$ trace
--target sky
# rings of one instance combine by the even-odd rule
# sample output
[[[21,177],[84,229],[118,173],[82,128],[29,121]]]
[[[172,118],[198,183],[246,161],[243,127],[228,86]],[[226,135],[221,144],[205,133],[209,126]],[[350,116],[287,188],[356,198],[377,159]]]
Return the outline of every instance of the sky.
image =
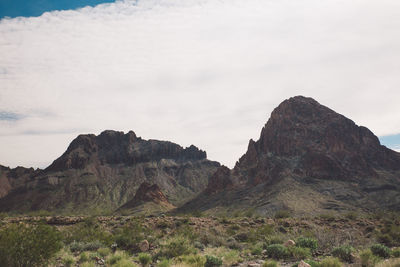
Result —
[[[400,149],[400,1],[396,0],[188,0],[126,0],[61,11],[51,11],[54,7],[44,8],[45,13],[27,17],[4,18],[0,21],[0,164],[6,166],[45,167],[62,154],[78,134],[93,133],[97,134],[106,129],[125,131],[132,130],[144,139],[168,140],[186,146],[193,144],[206,151],[209,159],[218,161],[231,167],[246,150],[250,138],[256,140],[274,108],[287,98],[297,95],[309,96],[371,130],[380,137],[382,143],[394,149]]]

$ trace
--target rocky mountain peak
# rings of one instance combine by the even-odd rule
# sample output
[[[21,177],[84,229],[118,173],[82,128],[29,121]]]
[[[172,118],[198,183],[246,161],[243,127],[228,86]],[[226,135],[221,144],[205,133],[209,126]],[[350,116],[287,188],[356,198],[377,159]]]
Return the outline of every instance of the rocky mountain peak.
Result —
[[[369,129],[357,125],[351,120],[320,104],[313,99],[301,96],[296,96],[282,102],[271,114],[270,118],[263,128],[258,141],[250,140],[247,152],[240,159],[236,165],[235,172],[242,170],[258,172],[257,181],[263,180],[267,177],[275,176],[288,168],[300,174],[321,178],[350,179],[368,176],[372,177],[376,176],[376,170],[381,168],[395,170],[399,170],[400,154],[380,145],[378,138]]]

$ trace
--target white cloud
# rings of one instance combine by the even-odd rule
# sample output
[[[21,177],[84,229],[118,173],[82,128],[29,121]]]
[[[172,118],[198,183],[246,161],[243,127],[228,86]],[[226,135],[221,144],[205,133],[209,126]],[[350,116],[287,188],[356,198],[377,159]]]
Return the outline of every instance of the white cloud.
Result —
[[[195,144],[208,152],[209,157],[231,166],[245,152],[249,138],[257,139],[261,129],[273,108],[286,98],[300,94],[312,97],[381,135],[395,134],[400,131],[400,108],[398,104],[400,77],[400,2],[396,0],[371,1],[313,0],[218,0],[141,0],[125,1],[72,11],[50,12],[36,18],[21,18],[0,20],[0,109],[25,115],[23,119],[16,121],[0,121],[0,164],[10,165],[43,166],[49,163],[64,151],[73,137],[83,131],[98,133],[103,129],[132,130],[144,138],[166,139],[185,145]]]

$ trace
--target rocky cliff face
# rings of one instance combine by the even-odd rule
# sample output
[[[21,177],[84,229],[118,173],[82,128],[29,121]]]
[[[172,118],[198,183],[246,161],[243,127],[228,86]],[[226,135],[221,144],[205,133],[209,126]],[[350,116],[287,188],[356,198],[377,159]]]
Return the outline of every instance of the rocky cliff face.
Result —
[[[144,206],[150,202],[156,204],[152,210],[157,209],[160,211],[164,211],[169,210],[175,208],[169,201],[160,188],[157,184],[151,184],[147,182],[143,182],[139,187],[133,199],[124,204],[119,210],[128,210],[132,209],[138,212],[138,207]],[[145,207],[148,208],[148,206]]]
[[[100,210],[114,210],[133,198],[140,184],[146,182],[159,185],[173,204],[180,204],[194,197],[206,187],[210,176],[219,168],[219,163],[207,160],[206,153],[194,146],[184,148],[171,142],[154,140],[145,140],[139,137],[133,132],[104,131],[98,136],[91,134],[78,136],[70,145],[65,153],[47,168],[34,175],[24,183],[9,190],[7,195],[0,199],[0,210],[18,210],[22,211],[42,209],[72,212],[82,212]]]
[[[290,209],[298,213],[317,212],[324,212],[328,210],[375,209],[381,208],[400,209],[400,154],[381,145],[377,137],[365,127],[357,126],[354,122],[309,98],[298,96],[284,101],[273,111],[270,118],[262,130],[258,141],[250,140],[247,151],[239,160],[232,171],[228,171],[223,166],[219,169],[202,196],[185,207],[193,208],[202,206],[211,209],[221,206],[225,207],[230,206],[256,207],[261,213],[270,213],[278,209]],[[207,195],[216,191],[220,193],[212,197],[215,205],[206,202]],[[222,202],[221,197],[227,200]]]

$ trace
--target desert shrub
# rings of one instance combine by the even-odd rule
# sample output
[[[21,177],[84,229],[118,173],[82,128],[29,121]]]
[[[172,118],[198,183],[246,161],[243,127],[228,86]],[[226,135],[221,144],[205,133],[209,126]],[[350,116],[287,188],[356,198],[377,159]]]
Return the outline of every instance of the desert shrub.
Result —
[[[220,234],[215,234],[217,233],[212,234],[208,233],[203,233],[199,238],[200,242],[206,246],[210,246],[217,247],[226,245],[226,238]]]
[[[321,267],[321,263],[314,260],[305,260],[306,264],[307,263],[312,267]]]
[[[190,243],[188,239],[182,236],[178,236],[170,239],[165,243],[167,244],[162,245],[160,252],[160,256],[168,258],[173,258],[178,256],[192,254],[190,253],[196,252],[194,248]]]
[[[231,235],[231,236],[236,234],[239,229],[240,231],[240,226],[236,224],[232,224],[234,225],[230,225],[228,228],[227,226],[226,233],[230,235]]]
[[[124,259],[129,259],[129,256],[125,253],[127,252],[122,251],[118,251],[113,254],[109,256],[106,262],[107,264],[112,265],[113,265],[120,261]]]
[[[82,252],[80,255],[79,262],[85,262],[89,260],[89,254],[86,252]]]
[[[282,237],[278,235],[272,235],[274,236],[270,236],[266,238],[265,239],[265,245],[264,249],[265,248],[270,245],[275,244],[282,244],[284,241],[283,237]]]
[[[392,254],[393,257],[400,257],[400,248],[396,248],[394,249],[393,249],[391,254]]]
[[[171,264],[171,260],[167,259],[163,258],[165,259],[161,259],[157,265],[157,267],[167,267],[171,266],[172,262]]]
[[[47,225],[27,226],[23,224],[16,225],[12,224],[0,230],[0,266],[7,266],[11,267],[16,266],[38,266],[43,265],[58,251],[62,248],[61,237],[60,233],[53,227]]]
[[[289,247],[289,251],[292,257],[297,260],[303,260],[311,257],[311,251],[309,248],[305,247],[301,247],[291,246],[293,247]]]
[[[289,253],[288,249],[284,246],[280,244],[274,244],[270,245],[266,248],[267,254],[270,257],[276,259],[284,259],[288,257]]]
[[[252,245],[250,250],[252,255],[261,255],[263,250],[263,247],[261,243],[256,243],[258,244]]]
[[[74,242],[82,242],[84,243],[99,242],[107,246],[111,245],[113,243],[113,239],[112,235],[108,232],[104,231],[96,219],[92,217],[88,217],[85,221],[75,225],[72,227],[63,231],[64,242],[67,244]]]
[[[386,246],[381,244],[375,244],[370,247],[370,248],[373,254],[382,258],[389,258],[391,253],[390,249]]]
[[[149,234],[147,230],[143,228],[140,222],[135,220],[136,221],[132,221],[125,225],[121,228],[116,229],[114,235],[114,240],[118,247],[126,250],[135,251],[138,249],[137,246],[142,240],[144,240],[145,236]]]
[[[199,236],[193,229],[193,228],[188,225],[183,225],[183,226],[176,230],[175,234],[178,235],[184,236],[185,237],[192,241],[193,241],[199,238]],[[220,236],[219,234],[218,236]]]
[[[386,223],[381,231],[377,233],[377,240],[384,245],[393,247],[394,246],[400,246],[400,223],[398,226],[395,222],[391,221],[388,221],[390,222]]]
[[[341,267],[342,265],[342,264],[338,258],[330,257],[326,257],[328,258],[323,259],[320,264],[320,267]]]
[[[279,210],[274,214],[274,218],[279,219],[285,218],[289,218],[291,216],[291,212],[288,210]]]
[[[249,239],[249,233],[247,232],[243,232],[239,233],[234,236],[235,240],[236,240],[240,242],[247,242]]]
[[[242,249],[243,246],[237,241],[233,238],[231,237],[226,240],[226,246],[231,249]]]
[[[100,241],[96,240],[97,241],[89,242],[79,242],[73,241],[69,246],[71,252],[76,252],[91,251],[95,251],[104,246]]]
[[[342,260],[347,262],[351,262],[353,261],[353,257],[352,253],[354,252],[354,248],[348,245],[342,245],[344,246],[337,247],[333,249],[332,254],[334,256]]]
[[[200,255],[192,254],[188,255],[185,255],[180,258],[183,262],[193,267],[204,267],[204,266],[206,262],[206,258]]]
[[[207,267],[214,267],[221,266],[222,264],[222,259],[218,257],[207,255],[206,256],[206,261],[204,266]]]
[[[312,238],[306,237],[299,237],[296,242],[296,246],[299,247],[304,248],[308,248],[312,251],[315,251],[317,249],[318,245],[318,244],[317,240]]]
[[[276,261],[272,260],[267,260],[269,261],[265,261],[263,265],[263,267],[278,267],[278,263]]]
[[[111,250],[108,248],[100,248],[96,251],[103,257],[105,257],[111,253]]]
[[[361,264],[364,267],[371,267],[375,266],[375,265],[379,260],[379,258],[373,254],[371,250],[369,249],[365,249],[367,250],[362,251],[359,256],[360,256]]]
[[[74,265],[75,261],[74,257],[70,256],[72,255],[68,255],[64,257],[63,256],[62,261],[65,267],[70,267]]]
[[[149,264],[152,260],[152,258],[150,254],[146,253],[139,253],[138,255],[138,259],[139,261],[144,267],[149,265]]]

